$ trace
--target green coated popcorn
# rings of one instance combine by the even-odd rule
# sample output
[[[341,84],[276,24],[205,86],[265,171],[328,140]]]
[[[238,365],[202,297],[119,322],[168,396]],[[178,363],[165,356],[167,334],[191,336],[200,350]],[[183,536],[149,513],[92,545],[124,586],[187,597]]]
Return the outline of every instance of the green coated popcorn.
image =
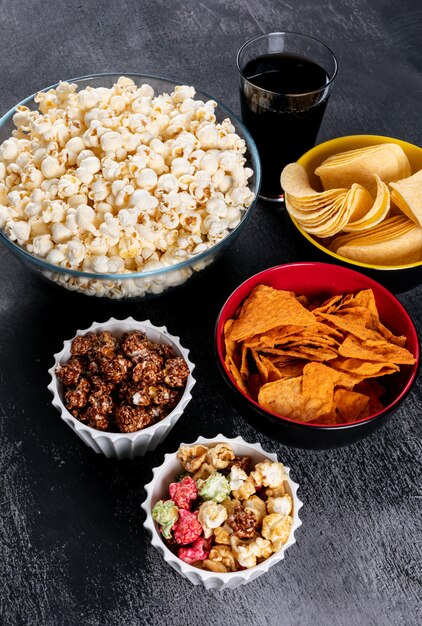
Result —
[[[171,539],[171,531],[172,527],[179,517],[178,509],[173,500],[166,500],[168,501],[159,500],[152,509],[152,517],[161,527],[161,534],[167,539]]]
[[[205,481],[201,481],[201,485],[199,488],[199,495],[205,500],[212,500],[218,503],[222,502],[229,496],[231,489],[228,481],[225,476],[218,472],[215,472],[208,477]]]

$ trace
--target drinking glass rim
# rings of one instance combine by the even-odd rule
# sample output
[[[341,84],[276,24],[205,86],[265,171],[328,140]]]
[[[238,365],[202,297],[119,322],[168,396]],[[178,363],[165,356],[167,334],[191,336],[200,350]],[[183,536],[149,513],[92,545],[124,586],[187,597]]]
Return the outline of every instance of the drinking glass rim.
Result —
[[[245,81],[256,89],[259,89],[260,91],[278,96],[299,97],[305,96],[318,93],[322,91],[331,85],[336,77],[338,72],[338,64],[337,59],[333,51],[325,43],[314,37],[294,31],[273,31],[275,32],[266,33],[252,37],[243,44],[237,54],[236,60],[237,68],[240,74]],[[244,75],[239,63],[240,56],[243,50],[251,43],[259,40],[273,36],[274,35],[294,35],[308,39],[316,42],[325,48],[331,55],[334,62],[334,70],[331,77],[325,85],[318,89],[298,94],[294,94],[284,93],[282,94],[260,87],[253,83]]]

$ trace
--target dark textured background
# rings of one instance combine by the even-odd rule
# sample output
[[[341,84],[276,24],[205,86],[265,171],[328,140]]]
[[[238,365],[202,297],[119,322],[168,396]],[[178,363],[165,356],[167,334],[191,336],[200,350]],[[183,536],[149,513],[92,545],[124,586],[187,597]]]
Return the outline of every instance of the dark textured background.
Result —
[[[30,275],[5,248],[0,249],[1,269],[0,333],[2,354],[0,423],[1,539],[0,621],[4,624],[96,625],[272,625],[413,625],[422,622],[418,609],[420,558],[420,465],[420,408],[422,397],[420,380],[396,416],[380,431],[360,443],[333,451],[304,451],[286,447],[257,430],[238,414],[225,390],[213,357],[213,329],[216,316],[227,295],[246,277],[269,266],[298,259],[278,211],[259,203],[254,215],[228,255],[193,284],[155,301],[137,304],[108,303],[48,288]],[[0,4],[1,113],[39,88],[72,76],[105,71],[142,72],[173,77],[207,91],[238,111],[235,53],[248,37],[275,29],[297,30],[322,38],[338,55],[340,70],[319,139],[361,132],[392,135],[421,145],[422,59],[422,3],[418,0],[206,0],[164,1],[3,0]],[[160,464],[164,453],[201,434],[211,436],[221,432],[259,441],[292,468],[292,475],[301,485],[303,525],[297,534],[297,544],[287,552],[285,560],[256,581],[238,590],[214,594],[192,585],[169,568],[150,545],[142,526],[141,500],[153,466]],[[181,336],[197,367],[193,402],[163,445],[144,459],[119,462],[97,456],[60,420],[46,387],[53,354],[74,331],[111,316],[147,318]],[[399,296],[422,333],[422,286]]]

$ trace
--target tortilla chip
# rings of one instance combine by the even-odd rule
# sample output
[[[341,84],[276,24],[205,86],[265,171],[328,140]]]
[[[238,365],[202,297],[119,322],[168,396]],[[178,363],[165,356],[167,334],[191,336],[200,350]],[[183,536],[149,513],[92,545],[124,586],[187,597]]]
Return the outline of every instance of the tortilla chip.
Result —
[[[346,422],[356,421],[367,408],[369,404],[370,398],[364,394],[339,388],[334,393],[334,404],[337,410]]]
[[[239,319],[235,320],[229,331],[229,336],[232,341],[240,341],[260,333],[264,333],[278,326],[298,324],[306,326],[315,323],[313,315],[292,296],[289,292],[273,289],[269,287],[257,286],[252,292],[245,303],[240,314]]]
[[[398,365],[403,364],[414,364],[415,360],[412,354],[406,349],[391,343],[385,340],[381,341],[373,341],[369,339],[361,341],[349,333],[339,348],[339,353],[341,356],[366,360],[370,362],[372,361]]]

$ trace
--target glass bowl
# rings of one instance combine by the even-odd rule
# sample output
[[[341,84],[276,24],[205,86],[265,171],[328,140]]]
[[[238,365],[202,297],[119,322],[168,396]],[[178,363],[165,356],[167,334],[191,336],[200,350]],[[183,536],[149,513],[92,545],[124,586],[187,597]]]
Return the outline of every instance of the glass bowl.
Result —
[[[246,165],[254,171],[247,184],[256,197],[250,206],[243,211],[239,224],[223,239],[205,251],[176,264],[161,268],[145,271],[125,273],[102,273],[86,272],[54,265],[30,253],[12,241],[0,230],[0,239],[28,268],[47,281],[68,289],[88,295],[118,299],[139,298],[163,293],[170,288],[184,284],[196,273],[204,269],[214,262],[221,253],[231,245],[244,228],[252,213],[257,201],[261,178],[261,168],[256,146],[250,134],[240,120],[218,100],[201,91],[196,91],[195,99],[204,100],[215,100],[218,105],[214,112],[219,123],[228,117],[235,128],[235,132],[245,141],[247,148],[245,155]],[[78,90],[88,87],[111,87],[123,75],[131,79],[138,85],[145,83],[151,85],[156,93],[172,92],[174,87],[184,83],[149,75],[129,73],[106,73],[67,79],[67,82],[78,84]],[[11,136],[14,129],[13,118],[15,106],[0,119],[0,143]],[[19,103],[33,110],[37,109],[33,94]],[[39,91],[47,91],[59,85],[55,84]]]

